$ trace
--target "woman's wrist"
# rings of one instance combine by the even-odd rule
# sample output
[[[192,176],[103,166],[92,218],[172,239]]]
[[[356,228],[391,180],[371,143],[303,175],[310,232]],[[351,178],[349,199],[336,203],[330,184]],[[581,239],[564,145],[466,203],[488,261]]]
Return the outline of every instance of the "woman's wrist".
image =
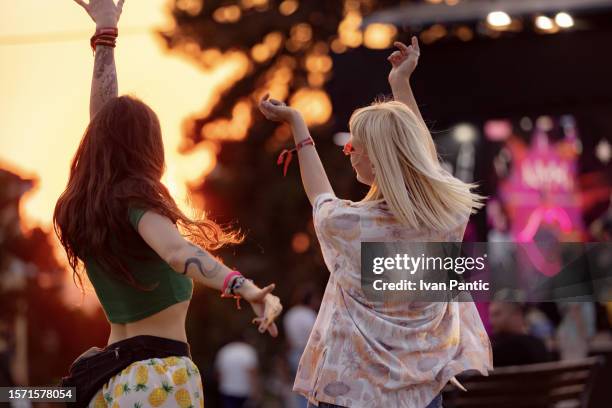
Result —
[[[304,120],[300,112],[294,109],[292,109],[292,110],[287,121],[291,126],[294,126],[302,122],[304,122]]]
[[[114,24],[97,24],[96,27],[96,31],[107,28],[117,29],[117,25],[116,23]]]
[[[406,86],[410,86],[410,82],[411,74],[407,75],[390,75],[389,78],[389,83],[392,89],[395,88]]]
[[[250,295],[256,294],[259,290],[259,288],[252,281],[247,279],[239,288],[235,290],[235,294],[247,300],[251,298],[252,296]]]

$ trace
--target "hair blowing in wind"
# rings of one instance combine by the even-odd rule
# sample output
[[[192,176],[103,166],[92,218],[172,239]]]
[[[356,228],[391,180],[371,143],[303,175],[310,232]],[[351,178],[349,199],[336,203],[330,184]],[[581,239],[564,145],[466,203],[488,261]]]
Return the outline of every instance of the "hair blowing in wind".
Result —
[[[75,280],[82,286],[82,272],[79,266],[84,257],[93,256],[100,260],[106,271],[133,286],[143,289],[121,260],[121,242],[127,237],[138,236],[127,221],[128,206],[136,206],[154,211],[169,218],[190,241],[207,249],[217,249],[227,244],[240,242],[243,238],[239,232],[226,229],[207,219],[191,219],[180,210],[161,180],[165,167],[163,142],[158,118],[151,108],[141,101],[131,96],[122,96],[111,99],[92,119],[86,130],[72,161],[67,187],[58,200],[54,213],[54,229],[66,252]],[[113,245],[113,236],[117,241]]]

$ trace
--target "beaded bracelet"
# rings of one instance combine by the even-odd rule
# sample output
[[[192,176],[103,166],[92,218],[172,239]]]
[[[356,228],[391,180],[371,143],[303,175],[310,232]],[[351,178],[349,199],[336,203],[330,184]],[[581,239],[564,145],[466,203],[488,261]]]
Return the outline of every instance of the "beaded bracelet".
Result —
[[[238,271],[234,270],[227,275],[224,280],[221,292],[221,298],[226,298],[230,297],[236,299],[237,309],[241,310],[240,302],[241,296],[234,293],[234,291],[240,287],[244,283],[245,279],[243,275]],[[236,281],[240,279],[241,280],[240,284],[236,287]]]

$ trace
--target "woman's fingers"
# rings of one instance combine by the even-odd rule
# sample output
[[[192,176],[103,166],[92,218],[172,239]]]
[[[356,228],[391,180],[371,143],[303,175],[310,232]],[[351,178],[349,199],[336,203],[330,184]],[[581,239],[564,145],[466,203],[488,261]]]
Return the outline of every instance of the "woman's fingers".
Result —
[[[397,41],[395,43],[394,41],[394,46],[396,46],[402,54],[403,53],[407,53],[409,52],[408,47],[404,43]]]
[[[279,316],[282,311],[282,306],[279,299],[275,295],[271,295],[267,299],[268,303],[264,310],[264,317],[267,324],[273,323],[275,319]]]
[[[420,52],[420,47],[418,39],[416,36],[413,36],[411,40],[412,47],[413,47],[415,51]]]
[[[270,334],[274,337],[276,337],[278,333],[277,325],[273,322],[267,322],[265,318],[263,317],[253,318],[252,323],[259,325],[258,326],[258,330],[260,333],[264,333],[266,331],[270,332]]]
[[[271,98],[267,100],[269,101],[268,102],[275,106],[281,107],[287,105],[284,102]]]
[[[400,51],[395,51],[389,56],[388,60],[395,66],[401,63],[404,57]]]
[[[273,105],[269,104],[270,103],[266,101],[265,103],[264,101],[262,108],[262,112],[267,119],[270,120],[274,120],[272,121],[278,120],[278,114],[275,110]]]
[[[258,330],[261,334],[262,333],[265,331],[265,319],[262,317],[257,317],[252,320],[252,323],[257,325],[258,326]]]
[[[266,295],[270,293],[274,290],[275,286],[275,284],[273,283],[269,285],[260,290],[257,297],[259,299],[264,299]]]
[[[395,51],[387,58],[390,60],[395,60],[402,56],[400,51]]]
[[[272,284],[261,290],[262,294],[266,291],[263,306],[259,300],[258,307],[254,309],[258,315],[252,319],[252,323],[257,324],[259,333],[267,331],[274,337],[276,337],[278,333],[278,329],[275,323],[275,319],[279,316],[282,311],[282,307],[279,298],[269,293],[274,287],[276,285]]]
[[[394,42],[394,46],[396,46],[403,56],[408,55],[409,55],[413,52],[417,54],[417,57],[420,53],[420,47],[417,36],[413,36],[411,39],[411,45],[409,46],[403,43],[398,41]]]
[[[264,318],[259,327],[259,331],[262,333],[266,331],[266,330],[270,332],[270,334],[276,337],[277,331],[277,327],[274,321],[274,319],[266,319]]]
[[[268,107],[285,106],[285,103],[279,100],[272,98],[270,98],[270,94],[266,93],[262,98],[260,101],[260,105],[262,105]]]
[[[82,0],[74,0],[75,2],[76,3],[82,7],[86,10],[88,10],[88,4],[86,3]]]
[[[278,329],[275,323],[273,323],[269,326],[268,331],[272,337],[277,337],[278,335]]]
[[[285,107],[285,105],[279,105],[273,104],[271,101],[273,100],[268,100],[264,102],[264,106],[266,110],[273,118],[278,119],[282,119],[282,114]]]
[[[266,294],[272,292],[275,288],[275,283],[272,283],[261,290]]]
[[[125,0],[119,0],[117,4],[117,8],[120,14],[122,11]]]
[[[268,93],[266,93],[259,103],[259,108],[262,113],[267,119],[275,121],[281,121],[286,120],[287,110],[289,109],[287,105],[283,102],[276,99],[270,98]]]
[[[267,101],[268,100],[262,100],[259,105],[259,108],[262,113],[266,118],[271,119],[270,117],[272,114],[269,104]]]

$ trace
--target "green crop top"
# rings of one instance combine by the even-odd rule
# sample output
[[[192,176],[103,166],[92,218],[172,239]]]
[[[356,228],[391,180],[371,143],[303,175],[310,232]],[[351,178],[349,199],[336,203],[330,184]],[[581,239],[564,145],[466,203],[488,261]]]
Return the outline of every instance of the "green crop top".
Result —
[[[125,265],[143,287],[154,287],[146,292],[121,281],[113,275],[103,271],[101,265],[94,259],[85,256],[84,262],[87,274],[101,303],[107,317],[111,323],[128,323],[140,320],[163,310],[170,306],[183,301],[189,300],[192,296],[193,282],[189,277],[178,274],[152,249],[142,240],[130,248],[130,252],[134,255],[124,259]],[[128,220],[136,231],[139,222],[146,210],[134,208],[128,208]]]

